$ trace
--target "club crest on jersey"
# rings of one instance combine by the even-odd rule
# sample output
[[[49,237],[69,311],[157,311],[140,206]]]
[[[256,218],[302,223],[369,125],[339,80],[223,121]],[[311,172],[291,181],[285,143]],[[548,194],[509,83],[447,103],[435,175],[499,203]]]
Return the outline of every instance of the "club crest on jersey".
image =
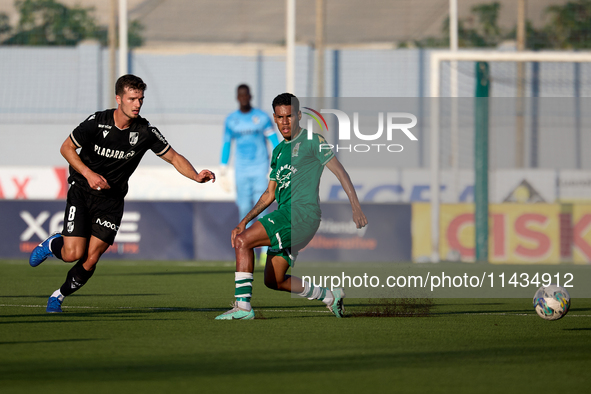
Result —
[[[138,142],[139,136],[139,132],[130,132],[129,139],[130,145],[133,146]]]
[[[292,151],[292,157],[297,157],[299,153],[299,150],[301,142],[297,142],[299,143],[296,143]]]
[[[67,223],[67,231],[68,233],[72,233],[74,229],[74,222],[71,221]]]

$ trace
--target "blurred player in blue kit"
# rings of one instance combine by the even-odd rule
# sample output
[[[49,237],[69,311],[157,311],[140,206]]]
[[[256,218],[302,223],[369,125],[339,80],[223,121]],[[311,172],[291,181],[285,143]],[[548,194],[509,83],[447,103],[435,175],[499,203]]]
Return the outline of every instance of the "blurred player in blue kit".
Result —
[[[269,116],[264,111],[251,107],[251,97],[249,85],[242,84],[237,87],[237,100],[239,104],[239,109],[232,113],[226,118],[221,157],[220,181],[224,189],[230,191],[227,176],[227,166],[230,159],[232,140],[235,140],[234,169],[235,167],[236,201],[239,211],[239,217],[244,218],[267,188],[269,168],[269,151],[267,145],[267,139],[271,144],[273,148],[278,145],[279,139],[273,128],[273,124]],[[259,260],[263,266],[266,259],[267,246],[261,248]],[[261,216],[265,215],[266,211],[261,213]]]

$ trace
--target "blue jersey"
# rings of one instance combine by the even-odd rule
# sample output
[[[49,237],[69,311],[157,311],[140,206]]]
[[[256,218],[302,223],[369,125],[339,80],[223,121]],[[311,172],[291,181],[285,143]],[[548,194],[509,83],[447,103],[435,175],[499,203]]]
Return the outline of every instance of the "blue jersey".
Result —
[[[221,165],[227,165],[230,157],[231,145],[233,139],[235,143],[236,150],[234,163],[236,170],[241,170],[257,168],[264,168],[267,172],[269,164],[269,155],[266,140],[268,137],[274,148],[279,142],[277,135],[274,131],[272,122],[268,115],[264,112],[253,107],[248,113],[243,113],[239,110],[232,113],[226,118],[221,160]]]

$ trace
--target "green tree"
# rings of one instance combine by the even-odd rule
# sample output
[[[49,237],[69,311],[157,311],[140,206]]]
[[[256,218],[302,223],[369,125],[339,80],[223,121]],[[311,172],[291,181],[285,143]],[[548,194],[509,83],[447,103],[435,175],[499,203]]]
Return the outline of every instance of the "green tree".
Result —
[[[502,38],[501,30],[497,23],[498,21],[498,17],[501,6],[499,2],[493,2],[495,3],[477,5],[472,7],[471,12],[477,16],[480,25],[481,35],[484,39],[484,41],[490,45],[496,45]]]
[[[69,8],[64,5],[53,0],[15,0],[15,6],[19,12],[20,18],[14,34],[2,43],[6,45],[74,45],[82,40],[95,37],[97,28],[94,19],[91,13],[93,9],[77,7]]]
[[[94,16],[94,9],[77,6],[70,8],[54,0],[15,0],[15,6],[19,13],[19,22],[13,30],[8,23],[8,17],[0,15],[0,36],[13,33],[0,43],[4,45],[41,45],[45,46],[58,45],[64,45],[68,46],[75,45],[79,42],[86,39],[98,39],[103,45],[107,46],[107,27],[99,27]],[[142,46],[143,41],[141,34],[143,27],[138,21],[132,21],[129,26],[128,38],[130,47]]]
[[[466,21],[458,20],[458,47],[485,47],[489,46],[487,39],[482,35],[478,32],[478,28],[470,28],[466,27]],[[449,32],[448,35],[449,38]]]
[[[550,20],[543,28],[537,29],[530,22],[526,20],[526,48],[531,50],[552,49],[591,49],[591,0],[574,0],[561,5],[551,5],[544,11],[550,16]],[[516,27],[506,33],[499,28],[497,22],[501,5],[497,2],[482,4],[472,7],[471,11],[472,17],[458,20],[458,38],[460,47],[494,47],[506,39],[516,39]],[[449,47],[449,19],[446,19],[442,28],[443,38],[428,38],[416,43],[418,47]]]
[[[551,21],[546,27],[545,31],[548,35],[552,47],[563,49],[586,49],[591,48],[591,0],[578,0],[559,5],[549,6],[546,11],[550,16]]]
[[[144,41],[142,35],[144,27],[138,20],[134,20],[129,23],[128,28],[128,44],[130,48],[138,47],[142,46]],[[97,32],[96,37],[100,42],[104,46],[108,46],[108,27],[101,27]]]
[[[476,5],[471,8],[471,17],[460,19],[458,21],[458,43],[459,47],[493,47],[499,44],[505,37],[498,24],[498,17],[501,6],[497,1],[492,3]],[[416,43],[417,46],[424,47],[448,47],[450,34],[449,25],[449,18],[446,18],[442,27],[443,37],[441,39],[430,37]],[[472,25],[474,27],[467,27]]]
[[[12,29],[9,23],[9,16],[4,13],[0,13],[0,37],[9,33]]]
[[[498,17],[501,6],[497,1],[492,3],[476,5],[471,8],[472,18],[477,20],[473,28],[467,28],[468,20],[458,20],[458,45],[461,47],[493,47],[499,44],[505,38],[498,24]],[[449,32],[449,21],[447,28]]]

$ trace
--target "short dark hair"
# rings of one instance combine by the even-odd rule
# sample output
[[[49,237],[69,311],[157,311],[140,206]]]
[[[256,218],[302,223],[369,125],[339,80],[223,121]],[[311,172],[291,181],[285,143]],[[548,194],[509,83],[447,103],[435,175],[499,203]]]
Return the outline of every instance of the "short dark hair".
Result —
[[[237,92],[241,89],[246,89],[250,95],[250,89],[249,85],[245,84],[240,84],[237,88]]]
[[[282,93],[274,98],[272,105],[274,113],[277,106],[292,106],[292,113],[298,113],[300,105],[298,98],[294,95],[290,93]]]
[[[126,88],[133,90],[145,91],[147,89],[147,85],[143,81],[142,79],[134,75],[130,74],[127,74],[120,77],[117,81],[115,87],[115,91],[116,95],[121,96],[124,94]]]

